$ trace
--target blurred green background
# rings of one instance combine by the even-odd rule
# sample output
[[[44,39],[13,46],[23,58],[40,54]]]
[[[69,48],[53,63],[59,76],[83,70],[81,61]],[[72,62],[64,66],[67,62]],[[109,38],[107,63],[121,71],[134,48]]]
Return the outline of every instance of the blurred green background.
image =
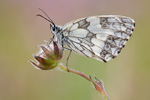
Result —
[[[75,19],[87,16],[98,15],[122,15],[131,17],[135,20],[136,24],[134,33],[126,45],[126,46],[118,56],[117,58],[110,61],[111,62],[105,63],[101,62],[94,59],[84,57],[77,54],[73,53],[69,61],[69,67],[81,71],[87,75],[96,76],[100,79],[103,80],[105,88],[111,100],[150,100],[150,32],[150,0],[27,0],[29,1],[21,0],[1,0],[0,3],[0,100],[103,100],[103,99],[92,86],[88,81],[78,76],[66,72],[62,72],[55,69],[48,71],[43,71],[35,69],[29,62],[30,59],[33,59],[32,55],[36,53],[39,49],[37,45],[40,44],[44,44],[44,40],[49,40],[52,36],[49,29],[49,23],[42,18],[34,16],[38,13],[41,13],[38,8],[41,8],[46,11],[48,15],[52,18],[55,23],[59,25],[64,25],[65,23]],[[65,64],[68,51],[65,52],[62,62]]]

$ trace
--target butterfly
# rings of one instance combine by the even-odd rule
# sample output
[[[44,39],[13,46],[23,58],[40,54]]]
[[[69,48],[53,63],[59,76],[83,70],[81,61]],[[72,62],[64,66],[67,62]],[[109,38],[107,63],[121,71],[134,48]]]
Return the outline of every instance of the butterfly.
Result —
[[[73,51],[85,56],[97,59],[98,60],[105,62],[107,62],[111,59],[116,57],[121,51],[124,47],[126,43],[133,33],[135,26],[135,22],[132,18],[118,15],[101,15],[88,17],[77,19],[67,23],[63,26],[56,25],[45,12],[41,9],[40,9],[47,17],[47,18],[39,14],[36,16],[39,16],[45,19],[50,22],[50,28],[52,35],[54,36],[50,39],[61,45],[64,49],[69,49],[67,50]],[[67,45],[67,48],[64,46]]]

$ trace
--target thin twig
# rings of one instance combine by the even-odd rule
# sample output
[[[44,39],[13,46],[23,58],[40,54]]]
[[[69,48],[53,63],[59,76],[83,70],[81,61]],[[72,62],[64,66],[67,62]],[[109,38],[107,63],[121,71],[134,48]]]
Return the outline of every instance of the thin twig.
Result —
[[[90,82],[92,82],[95,87],[96,90],[103,96],[105,100],[110,100],[106,92],[105,91],[104,87],[101,81],[99,80],[95,77],[96,80],[92,80],[91,76],[88,76],[78,71],[74,70],[70,68],[64,67],[64,66],[59,64],[59,66],[58,67],[65,71],[70,72],[75,74],[81,76],[86,79]],[[69,70],[70,71],[68,71],[68,70]]]

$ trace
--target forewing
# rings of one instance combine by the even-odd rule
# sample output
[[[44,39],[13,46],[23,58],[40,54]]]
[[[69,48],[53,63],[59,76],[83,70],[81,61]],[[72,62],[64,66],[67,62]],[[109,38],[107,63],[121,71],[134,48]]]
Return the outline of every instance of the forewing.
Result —
[[[103,16],[96,16],[78,19],[74,21],[68,23],[63,27],[64,33],[64,35],[68,37],[67,41],[67,45],[73,50],[88,57],[92,57],[99,60],[106,62],[113,58],[114,58],[120,53],[122,49],[125,45],[128,40],[131,36],[133,32],[135,25],[135,24],[134,20],[128,17],[122,16],[105,15]]]

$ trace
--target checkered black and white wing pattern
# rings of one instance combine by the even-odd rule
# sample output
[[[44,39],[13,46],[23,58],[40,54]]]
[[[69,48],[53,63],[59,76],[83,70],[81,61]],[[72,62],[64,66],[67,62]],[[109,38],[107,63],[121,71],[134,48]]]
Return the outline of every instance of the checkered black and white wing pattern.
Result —
[[[74,21],[68,23],[63,26],[64,33],[63,34],[68,37],[67,41],[67,45],[74,51],[78,53],[82,54],[88,57],[92,57],[101,61],[106,62],[113,58],[114,58],[120,53],[122,49],[125,45],[128,40],[131,36],[133,32],[135,25],[135,24],[134,20],[128,17],[116,15],[104,15],[102,16],[96,16],[78,19]]]

